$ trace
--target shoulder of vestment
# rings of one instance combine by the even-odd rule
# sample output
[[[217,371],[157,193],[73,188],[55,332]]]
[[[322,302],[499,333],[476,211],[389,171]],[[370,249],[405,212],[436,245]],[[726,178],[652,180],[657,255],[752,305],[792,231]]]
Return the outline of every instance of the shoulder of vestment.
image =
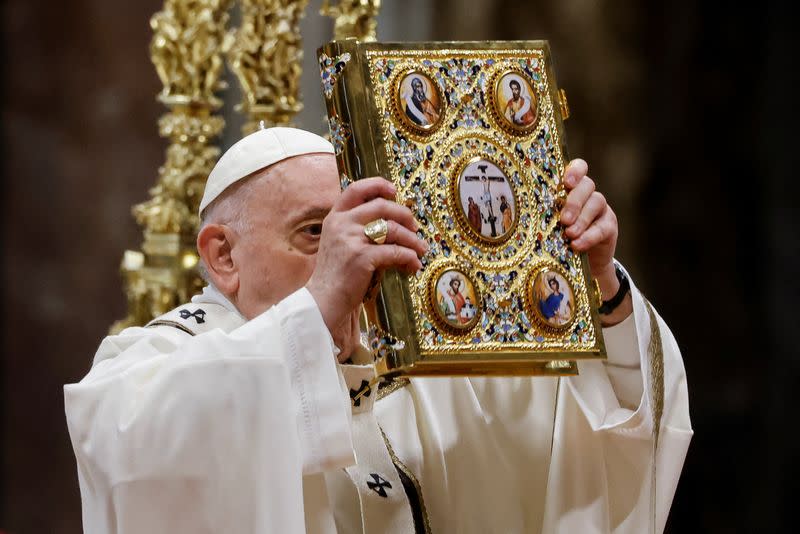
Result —
[[[199,303],[190,302],[182,305],[154,319],[145,325],[145,328],[168,327],[176,329],[193,336],[219,328],[227,333],[244,324],[245,320],[239,315],[219,304],[207,302]]]

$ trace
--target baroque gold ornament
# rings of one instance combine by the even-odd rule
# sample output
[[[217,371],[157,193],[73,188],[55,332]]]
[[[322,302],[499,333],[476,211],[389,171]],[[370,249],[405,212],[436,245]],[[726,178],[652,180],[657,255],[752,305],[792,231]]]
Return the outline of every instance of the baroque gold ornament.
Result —
[[[133,208],[133,214],[143,229],[144,239],[141,251],[126,251],[121,266],[128,303],[128,316],[112,326],[112,333],[132,325],[142,325],[188,299],[203,286],[197,271],[198,259],[194,242],[199,222],[197,211],[206,179],[219,155],[219,149],[211,143],[223,130],[224,120],[213,113],[222,105],[215,93],[225,87],[220,77],[224,63],[220,51],[224,36],[231,0],[166,0],[163,9],[152,17],[151,24],[154,33],[150,48],[152,62],[163,85],[157,99],[171,109],[158,122],[159,134],[169,140],[165,163],[159,170],[159,181],[150,191],[151,199]]]
[[[224,29],[228,19],[228,10],[233,0],[165,0],[163,9],[151,18],[150,24],[154,33],[150,47],[151,58],[163,86],[159,99],[167,105],[180,104],[194,104],[217,107],[222,103],[214,94],[225,86],[220,76],[224,63],[219,53],[224,35]]]
[[[299,25],[308,0],[241,0],[242,21],[240,27],[230,33],[225,44],[230,67],[240,84],[245,97],[236,109],[246,114],[249,119],[242,128],[245,134],[255,131],[262,120],[266,126],[289,125],[296,114],[302,110],[299,87],[303,54]]]
[[[334,19],[334,39],[339,40],[349,38],[354,38],[366,42],[375,41],[376,37],[377,17],[382,0],[335,0],[336,4],[332,4],[330,0],[324,0],[319,13]]]

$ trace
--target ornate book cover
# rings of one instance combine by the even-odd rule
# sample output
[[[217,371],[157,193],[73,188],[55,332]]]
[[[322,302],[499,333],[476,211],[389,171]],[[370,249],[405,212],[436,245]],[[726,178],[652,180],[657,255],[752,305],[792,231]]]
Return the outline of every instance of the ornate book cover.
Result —
[[[334,145],[343,189],[354,180],[381,175],[397,185],[399,201],[411,209],[420,225],[419,236],[430,244],[420,272],[410,276],[393,271],[385,272],[365,304],[365,325],[381,374],[414,375],[494,374],[499,375],[544,374],[556,375],[577,373],[576,359],[606,357],[598,315],[599,291],[589,274],[587,259],[571,251],[559,221],[559,207],[566,195],[560,180],[566,162],[563,123],[567,111],[565,94],[556,87],[548,44],[544,41],[512,42],[371,43],[345,40],[328,43],[318,51],[331,140]]]

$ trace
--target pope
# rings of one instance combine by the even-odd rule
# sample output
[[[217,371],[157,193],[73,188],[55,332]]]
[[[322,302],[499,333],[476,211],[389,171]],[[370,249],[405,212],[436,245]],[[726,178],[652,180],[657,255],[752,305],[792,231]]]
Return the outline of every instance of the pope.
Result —
[[[584,160],[572,160],[562,177],[569,193],[560,218],[574,250],[587,252],[592,274],[599,282],[605,303],[600,312],[609,360],[580,362],[578,377],[496,377],[415,378],[387,381],[365,394],[362,387],[376,378],[370,354],[361,346],[357,312],[374,273],[382,269],[420,270],[426,249],[411,211],[395,202],[396,187],[379,177],[357,181],[341,193],[332,145],[312,133],[290,128],[270,128],[253,133],[229,148],[211,172],[200,208],[202,223],[196,242],[208,284],[193,300],[141,327],[130,328],[102,340],[86,378],[65,388],[66,417],[77,462],[85,533],[340,533],[517,532],[643,533],[663,530],[692,433],[683,361],[672,333],[614,258],[618,229],[615,214],[595,187]]]

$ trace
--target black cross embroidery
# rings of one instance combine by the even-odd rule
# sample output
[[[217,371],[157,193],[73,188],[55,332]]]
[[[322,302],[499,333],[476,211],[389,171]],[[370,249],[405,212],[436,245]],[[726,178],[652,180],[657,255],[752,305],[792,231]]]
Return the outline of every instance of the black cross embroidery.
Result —
[[[386,498],[387,494],[385,488],[392,488],[391,484],[387,480],[383,479],[378,473],[373,473],[369,475],[372,477],[373,481],[367,481],[368,487],[380,495],[381,497]]]
[[[179,310],[180,317],[183,319],[187,319],[190,317],[194,317],[194,318],[198,324],[205,322],[204,317],[206,313],[203,309],[199,309],[192,313],[185,309],[181,309],[183,310]]]
[[[368,397],[371,393],[371,389],[368,381],[362,379],[361,385],[356,389],[350,389],[350,395],[352,404],[356,407],[360,406],[361,397]]]

